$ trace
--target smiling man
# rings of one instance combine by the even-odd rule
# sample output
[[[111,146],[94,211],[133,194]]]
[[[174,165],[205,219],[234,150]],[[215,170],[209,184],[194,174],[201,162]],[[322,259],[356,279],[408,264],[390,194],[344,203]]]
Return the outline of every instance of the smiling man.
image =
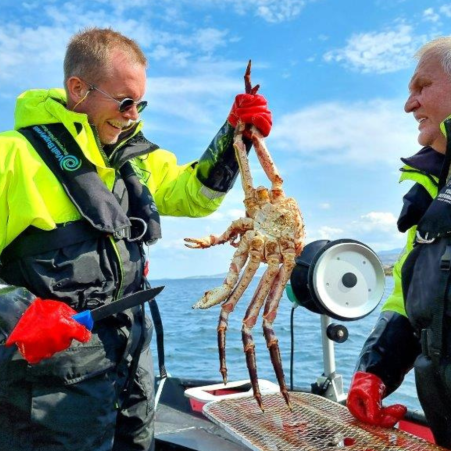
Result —
[[[442,47],[446,41],[437,41],[433,48],[431,43],[420,51],[419,56],[421,55],[419,62],[409,84],[410,95],[405,104],[405,111],[408,113],[413,113],[414,118],[419,122],[419,131],[418,142],[423,146],[429,146],[437,152],[444,154],[446,150],[446,138],[439,128],[442,121],[449,116],[450,112],[451,87],[450,78],[451,62],[443,61],[443,57],[439,51],[439,43]],[[449,63],[449,67],[445,66]]]
[[[393,271],[395,287],[383,306],[378,322],[365,343],[359,358],[348,396],[347,405],[352,414],[363,422],[392,428],[404,415],[407,409],[402,405],[382,406],[382,400],[400,386],[407,372],[414,367],[418,395],[437,444],[451,449],[451,380],[449,376],[451,368],[451,294],[449,288],[451,281],[450,265],[451,247],[451,187],[450,182],[451,138],[451,37],[442,37],[427,43],[416,54],[419,61],[409,84],[409,96],[405,104],[405,112],[412,113],[418,124],[418,143],[424,147],[412,157],[403,159],[405,165],[402,169],[401,181],[409,180],[415,183],[404,197],[404,205],[398,221],[398,227],[401,232],[407,232],[407,244]]]
[[[154,449],[154,414],[153,371],[149,346],[152,324],[141,306],[95,322],[92,331],[72,318],[77,312],[103,306],[148,287],[144,246],[155,243],[161,236],[159,215],[199,217],[208,215],[217,209],[237,177],[238,167],[234,154],[233,137],[237,123],[253,124],[266,136],[271,130],[271,114],[262,95],[238,94],[227,119],[203,155],[187,164],[179,166],[174,154],[150,142],[142,135],[140,115],[146,106],[146,56],[134,41],[111,29],[92,28],[76,34],[69,43],[64,63],[65,89],[29,90],[18,97],[15,115],[15,129],[0,134],[0,450],[95,451],[148,451]]]
[[[123,130],[127,129],[139,119],[139,115],[148,104],[143,99],[146,86],[146,63],[145,56],[137,49],[134,54],[118,47],[108,55],[108,63],[100,60],[99,64],[106,64],[105,74],[91,71],[80,73],[80,60],[84,56],[90,58],[83,47],[85,42],[74,42],[66,56],[65,65],[65,81],[67,97],[67,108],[73,111],[84,113],[88,116],[91,123],[95,126],[101,144],[115,144]],[[136,101],[132,99],[140,99]]]

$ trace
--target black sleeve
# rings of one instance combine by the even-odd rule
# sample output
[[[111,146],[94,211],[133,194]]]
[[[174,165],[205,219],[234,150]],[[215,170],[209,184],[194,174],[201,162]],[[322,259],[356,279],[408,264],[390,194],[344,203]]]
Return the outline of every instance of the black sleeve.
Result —
[[[430,205],[433,199],[425,188],[417,182],[406,194],[403,198],[403,206],[397,223],[399,231],[403,233],[413,226],[418,224],[418,223]]]
[[[395,312],[382,312],[374,328],[365,343],[360,354],[355,371],[362,371],[374,374],[380,378],[386,386],[387,390],[384,396],[387,396],[398,388],[401,384],[405,376],[413,366],[415,360],[421,351],[420,343],[408,319],[402,315]]]
[[[225,193],[232,188],[239,171],[239,167],[235,157],[235,153],[233,145],[234,133],[235,129],[226,121],[215,136],[207,149],[198,161],[197,176],[201,183],[212,190]],[[247,151],[249,152],[252,144],[250,140],[243,138]]]
[[[36,297],[34,295],[24,288],[7,285],[0,279],[0,344],[4,343],[23,313],[33,301]]]

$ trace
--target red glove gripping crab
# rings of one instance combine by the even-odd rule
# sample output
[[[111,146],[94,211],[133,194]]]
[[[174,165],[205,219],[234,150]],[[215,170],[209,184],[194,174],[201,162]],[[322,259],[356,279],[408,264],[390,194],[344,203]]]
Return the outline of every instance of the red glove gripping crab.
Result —
[[[229,270],[223,285],[206,292],[203,296],[193,307],[203,309],[222,303],[218,327],[218,341],[221,373],[225,384],[227,380],[227,372],[225,354],[225,337],[228,324],[228,316],[233,310],[251,281],[261,263],[267,263],[268,267],[262,277],[243,319],[242,338],[249,373],[255,399],[263,411],[262,398],[258,384],[255,351],[252,329],[256,322],[261,309],[264,304],[263,323],[264,334],[281,391],[287,404],[291,408],[288,391],[285,382],[278,342],[273,329],[273,323],[276,317],[278,306],[287,282],[295,265],[295,259],[302,251],[304,244],[304,229],[302,217],[296,201],[292,198],[285,197],[282,187],[283,181],[267,149],[260,131],[254,126],[249,127],[238,121],[235,133],[234,144],[236,157],[239,164],[243,189],[245,194],[246,217],[235,220],[222,235],[212,235],[199,239],[185,238],[187,247],[201,249],[228,242],[236,248]],[[251,138],[260,163],[272,185],[270,190],[263,187],[254,188],[245,146],[242,137],[244,132]],[[250,61],[244,77],[247,94],[256,94],[258,86],[252,88],[250,80]],[[244,268],[243,272],[240,279],[240,271]]]

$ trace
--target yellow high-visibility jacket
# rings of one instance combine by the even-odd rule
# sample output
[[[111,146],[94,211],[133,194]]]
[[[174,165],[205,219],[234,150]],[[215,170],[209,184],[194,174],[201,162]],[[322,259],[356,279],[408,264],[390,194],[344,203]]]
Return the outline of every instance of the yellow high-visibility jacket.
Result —
[[[89,124],[87,115],[70,111],[65,107],[66,97],[64,90],[60,89],[29,90],[18,97],[15,114],[15,130],[0,133],[0,252],[28,227],[32,226],[44,230],[52,230],[59,224],[79,220],[81,216],[50,169],[45,165],[33,147],[17,130],[23,127],[45,124],[63,123],[77,142],[86,157],[95,167],[100,178],[111,192],[115,181],[115,170],[109,165],[108,158],[99,146],[95,130]],[[197,177],[197,166],[195,161],[184,165],[178,165],[174,153],[159,148],[148,154],[133,159],[132,164],[142,181],[147,185],[154,197],[156,204],[161,215],[197,217],[205,216],[216,210],[223,200],[225,193],[212,190],[203,185]],[[134,133],[140,132],[143,124],[138,124]]]
[[[407,230],[406,244],[393,269],[394,288],[382,307],[382,311],[394,311],[406,317],[407,316],[404,303],[401,274],[402,267],[408,255],[412,251],[416,235],[417,225],[415,224]],[[438,195],[438,177],[434,175],[425,173],[423,171],[409,165],[404,165],[401,169],[402,173],[400,178],[400,182],[407,180],[413,181],[423,186],[433,199]]]

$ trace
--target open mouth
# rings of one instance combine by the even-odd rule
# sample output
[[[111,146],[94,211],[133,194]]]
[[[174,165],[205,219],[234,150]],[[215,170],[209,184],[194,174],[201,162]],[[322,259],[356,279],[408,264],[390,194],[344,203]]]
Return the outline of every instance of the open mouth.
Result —
[[[127,126],[126,124],[122,124],[114,122],[112,122],[108,121],[107,123],[112,127],[119,131],[120,131]]]
[[[418,129],[421,129],[422,128],[422,124],[426,122],[425,121],[428,119],[424,117],[417,119],[418,125]]]

